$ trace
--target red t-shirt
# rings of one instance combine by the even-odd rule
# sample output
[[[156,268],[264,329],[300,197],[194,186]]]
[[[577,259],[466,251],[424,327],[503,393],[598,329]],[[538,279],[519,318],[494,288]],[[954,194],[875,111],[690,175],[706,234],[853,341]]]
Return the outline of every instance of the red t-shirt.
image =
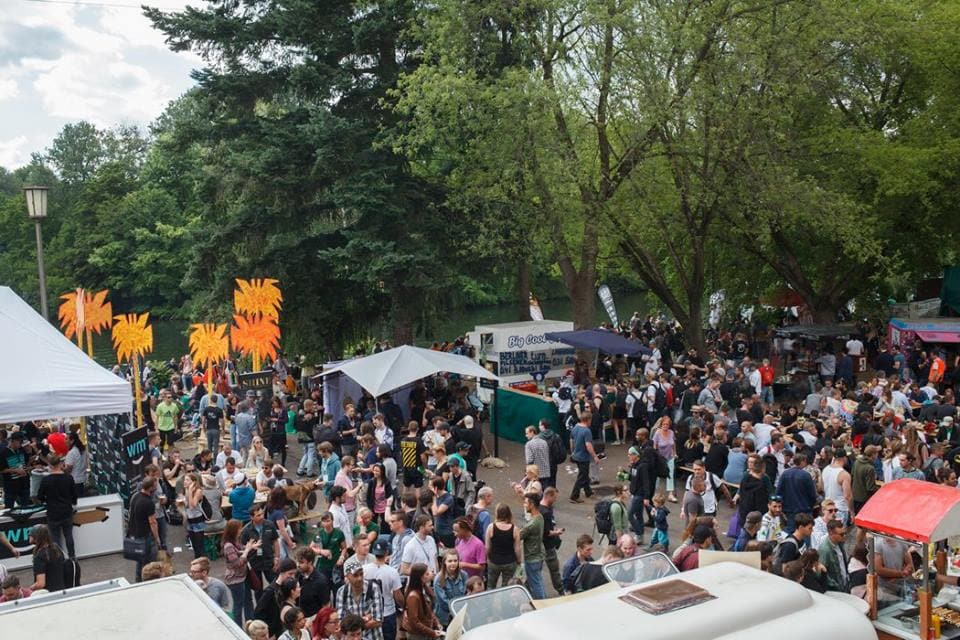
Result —
[[[761,381],[763,386],[767,386],[772,385],[774,380],[775,374],[773,367],[769,366],[761,366],[759,370],[761,377]]]

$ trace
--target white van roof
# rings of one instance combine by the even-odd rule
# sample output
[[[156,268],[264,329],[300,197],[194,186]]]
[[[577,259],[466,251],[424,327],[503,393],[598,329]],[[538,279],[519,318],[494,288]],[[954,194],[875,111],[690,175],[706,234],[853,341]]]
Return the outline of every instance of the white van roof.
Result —
[[[670,580],[681,579],[707,590],[715,599],[659,615],[649,614],[619,599],[623,595],[637,589],[636,585],[569,603],[524,614],[515,619],[474,629],[464,636],[464,640],[582,640],[600,636],[614,640],[641,638],[648,640],[688,640],[692,638],[709,638],[717,640],[804,640],[818,635],[853,640],[876,638],[876,632],[868,619],[848,605],[823,595],[811,592],[797,583],[735,563],[722,563],[645,583],[645,588]]]

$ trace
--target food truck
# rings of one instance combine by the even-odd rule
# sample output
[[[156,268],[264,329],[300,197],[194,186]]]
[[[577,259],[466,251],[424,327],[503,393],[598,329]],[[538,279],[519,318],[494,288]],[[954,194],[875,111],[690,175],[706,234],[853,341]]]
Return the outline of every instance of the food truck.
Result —
[[[669,640],[689,638],[707,638],[714,640],[806,640],[810,638],[842,638],[846,640],[874,640],[878,637],[868,617],[843,599],[813,592],[794,582],[739,563],[723,562],[680,574],[663,554],[649,554],[603,566],[610,583],[575,596],[533,602],[522,586],[508,587],[453,601],[450,608],[457,614],[453,623],[463,623],[463,640],[577,640],[600,637],[616,640]],[[447,640],[456,640],[457,634],[451,636],[448,629]]]
[[[541,320],[535,321],[480,325],[466,335],[475,349],[475,360],[483,366],[487,366],[507,385],[538,379],[560,377],[575,365],[575,350],[567,345],[545,339],[546,332],[573,331],[573,323],[568,321]]]
[[[870,616],[880,639],[925,640],[929,638],[960,638],[960,591],[953,585],[937,590],[937,584],[944,578],[955,584],[952,578],[960,574],[960,492],[956,488],[913,479],[902,479],[887,483],[870,498],[855,518],[855,524],[868,532],[868,555],[867,600],[870,606]],[[877,558],[889,569],[900,568],[892,563],[903,560],[904,575],[893,578],[880,576],[877,572]]]

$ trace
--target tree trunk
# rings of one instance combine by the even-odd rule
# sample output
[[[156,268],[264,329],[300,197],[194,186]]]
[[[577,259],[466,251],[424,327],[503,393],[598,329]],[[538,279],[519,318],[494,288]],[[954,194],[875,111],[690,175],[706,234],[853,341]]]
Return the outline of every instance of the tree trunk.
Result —
[[[578,275],[572,287],[567,287],[568,295],[571,305],[574,328],[578,330],[593,328],[595,324],[595,318],[596,298],[594,292],[595,282],[589,281],[581,275]]]
[[[393,335],[393,345],[396,346],[414,343],[415,300],[415,296],[407,295],[409,292],[401,289],[394,293],[392,303]]]
[[[530,311],[530,281],[531,269],[529,261],[525,258],[518,258],[517,270],[516,289],[515,288],[517,306],[518,320],[523,321],[531,320]]]

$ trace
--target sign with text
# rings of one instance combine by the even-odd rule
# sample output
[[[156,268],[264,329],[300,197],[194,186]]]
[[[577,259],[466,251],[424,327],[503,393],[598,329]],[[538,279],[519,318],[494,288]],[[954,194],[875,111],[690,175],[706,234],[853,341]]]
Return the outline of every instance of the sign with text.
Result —
[[[498,380],[493,380],[481,378],[478,380],[480,388],[490,389],[494,389],[498,388],[499,384]]]
[[[144,468],[150,461],[148,453],[148,431],[147,426],[121,434],[121,441],[124,457],[126,479],[132,483],[142,479]]]
[[[555,349],[557,350],[533,351],[521,350],[517,351],[503,352],[499,353],[499,376],[532,375],[541,372],[572,368],[575,363],[575,351],[571,349]]]
[[[267,390],[272,388],[274,370],[267,370],[256,372],[238,374],[238,380],[241,392],[245,392],[249,390]]]

